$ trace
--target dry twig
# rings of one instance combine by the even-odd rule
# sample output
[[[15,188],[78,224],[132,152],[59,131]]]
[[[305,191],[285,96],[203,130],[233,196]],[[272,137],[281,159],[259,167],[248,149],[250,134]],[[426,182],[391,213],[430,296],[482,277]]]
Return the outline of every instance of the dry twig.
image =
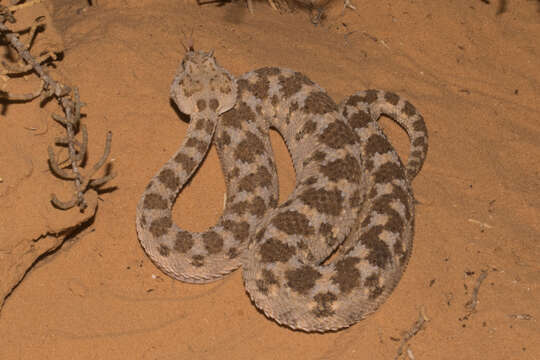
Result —
[[[479,301],[478,300],[478,296],[479,290],[483,281],[484,281],[488,274],[488,270],[482,270],[477,280],[474,288],[472,294],[471,298],[465,305],[466,309],[470,312],[465,316],[467,317],[469,316],[476,311],[476,308]]]
[[[396,357],[394,359],[396,360],[400,358],[408,344],[409,340],[415,336],[419,331],[423,329],[425,325],[430,319],[426,316],[424,306],[420,310],[418,319],[408,331],[403,334],[402,338],[401,343],[397,351]],[[407,348],[407,353],[410,359],[412,353]]]
[[[67,136],[56,139],[55,144],[68,147],[70,169],[61,168],[51,146],[48,147],[49,161],[52,172],[60,178],[74,181],[75,190],[71,199],[66,201],[59,200],[55,194],[51,194],[51,201],[55,207],[66,210],[78,205],[82,212],[87,206],[83,194],[90,188],[98,188],[114,177],[113,173],[108,173],[104,176],[96,179],[92,178],[97,171],[105,164],[110,153],[112,133],[108,131],[104,152],[100,160],[88,171],[84,175],[81,171],[81,166],[86,156],[88,134],[85,126],[80,123],[81,116],[80,109],[85,104],[80,101],[78,89],[74,89],[55,80],[51,77],[42,65],[45,61],[56,60],[56,55],[51,52],[46,52],[36,59],[29,51],[32,42],[38,28],[45,25],[41,16],[29,27],[25,27],[30,29],[30,39],[28,44],[24,44],[20,39],[18,33],[8,27],[6,23],[16,23],[13,11],[21,7],[36,4],[42,0],[33,0],[29,2],[8,7],[0,5],[0,33],[16,51],[24,62],[13,66],[2,63],[5,70],[0,70],[0,75],[6,75],[21,74],[33,70],[41,80],[41,85],[40,89],[31,94],[14,95],[1,90],[0,95],[10,101],[29,101],[41,95],[45,98],[55,97],[63,109],[65,116],[53,114],[53,118],[65,127]],[[75,138],[80,128],[82,133],[82,143]]]

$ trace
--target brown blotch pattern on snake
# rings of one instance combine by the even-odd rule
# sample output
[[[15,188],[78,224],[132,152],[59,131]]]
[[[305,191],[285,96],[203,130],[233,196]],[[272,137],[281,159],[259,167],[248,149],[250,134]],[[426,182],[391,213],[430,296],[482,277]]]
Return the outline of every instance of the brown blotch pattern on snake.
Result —
[[[350,145],[355,144],[358,140],[357,136],[351,131],[351,128],[342,121],[336,120],[328,125],[323,132],[319,135],[319,141],[324,144],[333,149],[338,149],[342,148],[346,145]]]
[[[393,149],[389,143],[383,136],[375,134],[370,137],[369,138],[367,142],[366,149],[367,154],[371,156],[372,155],[376,153],[380,154],[384,154],[389,152]]]
[[[174,190],[178,187],[179,183],[179,179],[176,175],[174,171],[170,169],[163,169],[158,176],[158,178],[162,184],[163,184],[170,190]]]
[[[398,103],[400,98],[399,97],[397,94],[390,92],[386,92],[384,95],[385,100],[389,102],[390,104],[395,105]]]
[[[203,99],[199,99],[196,104],[199,111],[204,111],[206,108],[206,101]]]
[[[314,229],[309,223],[309,219],[303,214],[297,211],[291,210],[286,210],[288,211],[281,212],[272,219],[272,224],[278,229],[284,232],[289,235],[310,235],[314,233]]]
[[[229,220],[227,220],[223,222],[223,226],[229,231],[232,233],[235,238],[236,239],[241,243],[245,241],[248,238],[249,234],[250,227],[249,223],[248,223],[244,221],[240,222]]]
[[[340,291],[346,294],[350,293],[353,289],[359,286],[361,279],[361,275],[359,270],[354,266],[361,261],[356,257],[346,257],[336,262],[335,267],[337,271],[335,275],[331,279],[334,283],[338,285],[340,289]]]
[[[183,169],[188,173],[190,173],[194,168],[196,164],[194,159],[191,157],[183,153],[179,153],[175,158],[176,162],[182,165]]]
[[[303,112],[310,114],[324,114],[332,112],[337,110],[337,106],[333,100],[324,92],[312,92],[305,100]]]
[[[223,237],[219,234],[214,231],[208,231],[210,232],[205,232],[203,235],[203,241],[205,248],[208,252],[210,254],[216,254],[220,252],[222,250],[223,246]]]
[[[356,112],[350,117],[349,124],[353,129],[358,129],[366,127],[372,120],[371,116],[366,112],[361,110],[359,110]]]
[[[203,141],[193,137],[191,138],[189,138],[186,142],[186,146],[189,147],[194,147],[196,148],[198,152],[203,153],[206,149],[208,145],[207,143]]]
[[[155,238],[165,235],[168,232],[172,225],[172,221],[170,217],[166,216],[164,217],[158,218],[152,221],[149,230]]]
[[[312,187],[307,189],[299,195],[299,199],[303,202],[311,207],[316,209],[321,213],[336,216],[340,215],[343,209],[343,196],[341,191],[336,189],[332,190],[318,189]]]
[[[235,151],[236,158],[243,162],[247,163],[251,163],[255,161],[257,155],[265,154],[266,150],[264,144],[258,136],[251,132],[246,132],[245,136],[246,138],[239,143]]]
[[[328,291],[324,293],[319,293],[314,296],[314,299],[317,304],[315,309],[312,310],[316,317],[327,317],[331,316],[335,314],[335,312],[332,307],[333,303],[337,300],[337,296],[333,293]]]
[[[342,179],[346,180],[352,183],[356,183],[360,182],[361,170],[360,166],[358,162],[354,157],[348,155],[343,159],[338,159],[319,166],[320,172],[330,180],[334,182],[337,182]]]
[[[369,248],[369,253],[366,258],[372,265],[376,266],[381,269],[385,269],[387,265],[391,259],[391,253],[389,248],[387,244],[379,238],[380,235],[385,228],[381,225],[375,225],[361,236],[360,241],[368,250]]]
[[[319,279],[323,275],[312,266],[308,265],[304,265],[299,268],[294,270],[290,270],[286,271],[285,276],[287,280],[287,285],[293,290],[301,294],[304,294],[310,290],[315,286],[315,281]]]
[[[262,272],[262,279],[256,281],[256,285],[260,292],[264,294],[268,294],[269,288],[270,286],[279,284],[277,279],[272,271],[267,269],[263,269]]]
[[[301,90],[303,84],[306,84],[306,81],[309,81],[305,76],[300,73],[296,72],[291,76],[285,76],[281,75],[278,77],[282,95],[284,98],[288,98],[297,93]]]
[[[144,205],[143,205],[145,209],[166,209],[168,205],[168,201],[159,194],[157,193],[150,193],[146,195],[145,196],[144,201]]]
[[[273,263],[280,262],[284,263],[288,261],[296,252],[296,248],[284,243],[279,240],[272,238],[270,238],[261,245],[259,253],[260,253],[262,263]]]
[[[190,250],[193,246],[194,242],[192,234],[186,231],[181,231],[176,234],[176,236],[174,246],[174,250],[180,253],[185,253]]]

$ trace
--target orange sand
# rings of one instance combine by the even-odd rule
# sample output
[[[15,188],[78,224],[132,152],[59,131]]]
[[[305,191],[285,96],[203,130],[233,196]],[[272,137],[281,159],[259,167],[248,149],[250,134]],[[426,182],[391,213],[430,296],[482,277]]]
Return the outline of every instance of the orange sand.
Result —
[[[407,346],[416,359],[540,359],[540,247],[540,41],[540,15],[537,1],[509,0],[507,12],[496,16],[497,4],[473,0],[435,1],[386,1],[352,0],[358,10],[341,13],[342,2],[332,2],[323,25],[313,26],[306,12],[279,15],[264,2],[255,2],[255,14],[250,16],[243,3],[199,6],[194,1],[100,0],[98,6],[85,9],[87,0],[55,0],[52,16],[65,44],[65,56],[52,74],[79,87],[90,137],[90,165],[100,157],[107,129],[113,131],[112,156],[118,176],[109,184],[117,190],[100,195],[98,213],[89,228],[37,263],[8,298],[0,314],[0,359],[394,359],[404,332],[412,327],[422,307],[429,320]],[[347,330],[322,335],[295,332],[277,325],[257,311],[244,292],[240,271],[210,285],[185,284],[166,277],[149,260],[139,245],[135,230],[135,206],[148,181],[179,146],[187,127],[170,105],[168,95],[170,82],[183,54],[181,42],[193,28],[197,48],[214,49],[219,62],[235,75],[263,66],[281,66],[299,70],[321,85],[338,101],[359,89],[380,88],[403,94],[423,113],[430,133],[428,161],[413,185],[418,200],[414,251],[409,267],[394,294],[375,314]],[[48,200],[51,191],[68,198],[71,185],[54,178],[48,173],[46,146],[64,131],[47,116],[59,110],[54,101],[41,108],[37,102],[10,105],[1,112],[0,167],[0,235],[5,239],[43,230],[43,218],[62,218],[63,213],[50,207]],[[179,225],[191,230],[203,230],[218,220],[222,207],[225,182],[213,149],[189,187],[179,196],[173,215]],[[278,162],[282,199],[294,186],[294,175],[286,149],[278,136],[272,136]],[[402,155],[408,151],[408,142],[401,130],[387,119],[382,122]],[[479,291],[476,312],[468,316],[466,306],[481,270],[489,272]],[[21,83],[21,92],[30,91],[36,83],[31,76],[28,85]]]

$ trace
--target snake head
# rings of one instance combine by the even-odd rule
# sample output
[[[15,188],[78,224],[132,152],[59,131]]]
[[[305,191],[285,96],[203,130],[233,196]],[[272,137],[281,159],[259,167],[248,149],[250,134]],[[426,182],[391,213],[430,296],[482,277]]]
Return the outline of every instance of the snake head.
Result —
[[[182,112],[191,115],[197,112],[202,112],[206,110],[217,113],[218,115],[223,113],[235,106],[237,94],[237,87],[234,77],[218,64],[212,52],[195,51],[191,45],[187,51],[178,70],[171,86],[170,93],[171,97]]]

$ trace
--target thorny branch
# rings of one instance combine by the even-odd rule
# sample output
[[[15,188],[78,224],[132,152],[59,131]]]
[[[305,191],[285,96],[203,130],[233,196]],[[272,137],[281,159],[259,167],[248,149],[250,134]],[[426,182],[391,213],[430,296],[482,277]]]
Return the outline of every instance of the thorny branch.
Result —
[[[88,171],[84,174],[81,173],[81,166],[86,156],[88,137],[86,126],[80,123],[81,116],[80,109],[85,104],[80,101],[78,89],[70,87],[54,80],[42,66],[44,62],[57,59],[56,54],[49,52],[42,54],[36,59],[29,51],[37,30],[44,25],[42,16],[37,18],[30,28],[30,40],[28,45],[24,44],[20,39],[17,31],[9,29],[6,23],[12,24],[16,22],[13,12],[19,8],[42,0],[34,0],[27,3],[7,7],[0,4],[0,33],[16,51],[25,62],[14,66],[1,61],[4,69],[0,69],[0,76],[11,75],[18,75],[33,70],[41,80],[41,87],[31,94],[13,95],[1,90],[0,96],[10,101],[29,101],[43,94],[45,99],[55,97],[63,109],[66,116],[52,115],[53,119],[57,121],[65,127],[67,136],[56,139],[55,144],[62,146],[67,146],[69,155],[68,161],[70,169],[62,168],[51,146],[48,147],[49,162],[51,170],[54,174],[61,178],[74,181],[75,190],[71,199],[66,201],[59,200],[55,194],[51,194],[51,201],[57,208],[67,210],[77,205],[82,212],[87,206],[83,194],[90,188],[98,188],[114,177],[115,173],[108,173],[101,178],[93,179],[94,174],[105,164],[110,153],[112,136],[110,130],[107,134],[104,152],[100,160]],[[80,128],[82,133],[82,142],[78,141],[75,137]]]

